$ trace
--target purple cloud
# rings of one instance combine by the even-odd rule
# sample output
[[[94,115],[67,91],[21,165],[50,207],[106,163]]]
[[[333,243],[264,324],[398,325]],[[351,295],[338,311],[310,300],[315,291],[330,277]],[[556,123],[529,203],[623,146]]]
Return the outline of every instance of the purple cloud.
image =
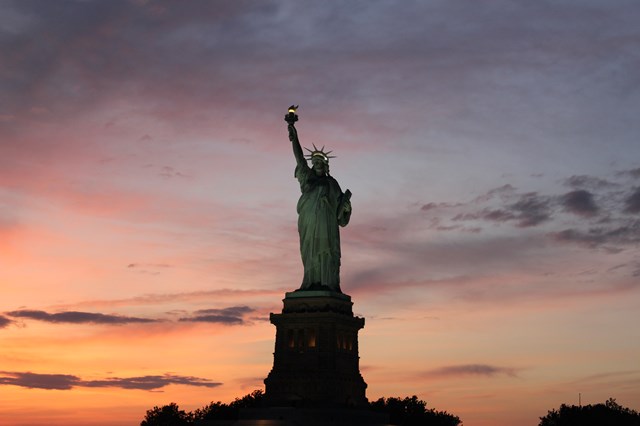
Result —
[[[0,329],[3,328],[4,328],[11,324],[13,321],[1,315],[0,316]]]
[[[428,377],[446,377],[469,376],[485,376],[489,377],[499,375],[505,375],[515,377],[517,370],[513,368],[496,366],[484,364],[466,364],[464,365],[458,365],[446,366],[425,372],[424,375]]]
[[[619,176],[628,176],[632,178],[639,179],[640,179],[640,167],[638,168],[621,171],[616,174]]]
[[[548,234],[557,241],[577,243],[590,248],[594,248],[608,244],[623,245],[635,244],[640,243],[640,220],[636,220],[625,225],[612,228],[599,227],[595,228],[591,228],[586,231],[582,231],[577,229],[571,228]]]
[[[245,306],[235,306],[221,309],[207,309],[195,311],[193,316],[180,318],[179,321],[186,322],[204,322],[225,324],[232,325],[240,325],[245,323],[244,316],[246,314],[255,311],[255,309]]]
[[[583,175],[573,175],[565,180],[564,183],[566,185],[578,189],[582,189],[586,188],[594,190],[599,189],[607,188],[617,186],[617,184],[608,181],[595,176]]]
[[[75,387],[116,387],[126,389],[149,390],[159,389],[172,384],[207,387],[216,387],[221,385],[222,383],[212,381],[208,379],[199,378],[191,376],[182,376],[170,374],[145,376],[126,378],[120,378],[116,377],[99,380],[91,380],[85,381],[74,375],[60,374],[41,374],[29,372],[14,372],[0,371],[0,385],[11,385],[29,388],[56,390],[69,390]]]
[[[487,208],[471,213],[461,213],[453,217],[451,220],[456,221],[481,220],[500,222],[516,221],[516,227],[533,227],[538,225],[551,219],[551,197],[543,196],[533,193],[522,194],[516,202],[506,205],[502,208],[496,209]],[[475,200],[488,201],[480,197]]]
[[[80,380],[77,376],[62,374],[40,374],[28,372],[12,372],[0,371],[0,385],[12,385],[30,388],[44,389],[61,390],[68,390],[79,384]]]
[[[520,199],[515,203],[509,206],[510,210],[517,212],[518,227],[530,227],[538,225],[551,219],[550,212],[550,200],[548,197],[540,196],[535,192],[522,195]]]
[[[145,376],[126,378],[109,378],[102,380],[80,381],[78,386],[89,387],[117,387],[125,389],[154,390],[173,384],[185,385],[203,387],[208,387],[210,388],[219,386],[223,383],[216,382],[206,379],[199,378],[191,376],[181,376],[169,374],[155,376],[151,375]]]
[[[634,191],[625,201],[625,206],[624,211],[627,213],[640,213],[640,186],[634,190]]]
[[[82,324],[86,323],[95,324],[102,324],[115,325],[133,323],[146,323],[155,322],[158,320],[144,318],[130,317],[97,313],[82,312],[74,311],[69,311],[51,314],[40,310],[16,310],[18,311],[7,312],[6,315],[17,318],[23,318],[30,319],[52,323],[67,323]]]
[[[585,190],[576,190],[568,193],[561,197],[561,202],[565,210],[576,215],[586,217],[590,217],[594,216],[598,213],[599,209],[594,200],[593,194]]]

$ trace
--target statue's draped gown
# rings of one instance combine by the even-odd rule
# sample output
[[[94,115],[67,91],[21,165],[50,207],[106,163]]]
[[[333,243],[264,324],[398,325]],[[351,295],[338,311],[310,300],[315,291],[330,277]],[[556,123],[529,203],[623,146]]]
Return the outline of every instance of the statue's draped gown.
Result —
[[[343,194],[337,181],[329,175],[319,176],[307,164],[296,166],[295,176],[299,181],[302,193],[297,205],[301,257],[304,265],[304,275],[301,290],[324,289],[320,286],[325,286],[334,291],[341,292],[339,274],[341,253],[340,248],[340,238],[338,226],[347,226],[352,212],[344,212],[338,219],[338,208]]]

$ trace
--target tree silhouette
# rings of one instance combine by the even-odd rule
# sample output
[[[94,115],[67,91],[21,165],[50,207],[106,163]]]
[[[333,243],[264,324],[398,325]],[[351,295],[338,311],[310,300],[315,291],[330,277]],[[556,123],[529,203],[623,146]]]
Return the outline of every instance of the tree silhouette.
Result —
[[[459,426],[462,424],[460,418],[444,411],[437,411],[432,408],[427,410],[427,405],[425,401],[418,399],[415,395],[411,397],[399,398],[381,398],[369,404],[371,409],[375,411],[384,412],[388,413],[390,423],[395,425],[410,426],[420,426],[424,425],[435,426]]]
[[[215,420],[233,420],[238,419],[240,409],[245,408],[251,408],[260,406],[265,393],[261,390],[256,390],[240,398],[237,398],[229,404],[223,403],[219,401],[211,403],[192,412],[187,412],[180,410],[177,404],[173,403],[160,407],[155,407],[147,412],[140,426],[161,426],[206,425]]]
[[[555,409],[549,410],[546,416],[540,418],[539,426],[571,426],[575,425],[586,426],[605,426],[609,425],[616,426],[640,426],[640,414],[634,410],[618,405],[615,399],[611,398],[604,403],[584,406],[569,406],[562,404],[558,410]]]
[[[256,390],[228,404],[220,402],[212,402],[208,405],[191,412],[180,410],[177,404],[173,403],[160,407],[155,407],[147,412],[140,426],[182,426],[186,425],[201,426],[208,425],[217,420],[238,420],[240,410],[246,408],[254,408],[262,406],[264,395],[263,390]],[[399,398],[381,398],[369,404],[372,411],[389,413],[391,424],[405,426],[462,426],[462,423],[458,417],[443,411],[437,411],[433,408],[427,409],[426,402],[418,399],[415,395],[411,397]]]
[[[254,391],[240,398],[236,398],[232,403],[226,404],[219,401],[217,402],[212,402],[208,405],[200,409],[196,409],[192,415],[194,425],[205,424],[210,421],[215,420],[233,420],[238,418],[240,409],[245,408],[252,408],[260,406],[265,393],[261,390],[254,390]]]
[[[179,409],[179,406],[175,403],[171,403],[160,408],[156,406],[152,409],[147,411],[146,416],[139,426],[181,426],[193,424],[192,419],[192,414]]]
[[[254,391],[240,398],[236,398],[233,402],[230,403],[230,406],[237,409],[246,408],[253,408],[261,406],[264,398],[264,391],[260,390],[254,390]]]

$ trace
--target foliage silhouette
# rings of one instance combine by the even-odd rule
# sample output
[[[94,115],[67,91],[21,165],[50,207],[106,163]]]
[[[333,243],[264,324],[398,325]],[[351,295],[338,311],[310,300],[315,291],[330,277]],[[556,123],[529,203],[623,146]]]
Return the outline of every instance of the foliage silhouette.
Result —
[[[208,405],[191,412],[180,410],[177,404],[173,403],[162,407],[155,407],[147,412],[140,426],[181,426],[185,425],[202,426],[207,425],[214,421],[221,420],[237,420],[240,410],[244,408],[256,408],[262,406],[265,393],[261,390],[256,390],[228,404],[220,402],[212,402]],[[427,425],[432,426],[462,426],[462,422],[458,417],[443,411],[437,411],[433,408],[427,409],[425,401],[418,399],[415,395],[411,397],[399,398],[381,398],[369,404],[371,411],[388,413],[390,417],[390,423],[394,425],[409,426]]]
[[[254,390],[254,391],[240,398],[236,398],[232,403],[226,404],[219,401],[211,403],[192,412],[187,412],[180,410],[177,404],[173,403],[160,407],[155,407],[147,412],[140,426],[162,426],[205,425],[214,420],[233,420],[238,419],[240,409],[245,408],[251,408],[260,406],[265,393],[261,390]]]
[[[575,425],[586,426],[604,426],[608,425],[623,426],[640,426],[640,413],[628,408],[620,406],[615,399],[611,398],[604,403],[584,406],[569,406],[562,404],[558,410],[554,409],[550,410],[546,416],[540,418],[539,426],[571,426]]]
[[[179,409],[179,406],[175,403],[171,403],[160,408],[156,406],[152,409],[147,411],[146,416],[139,426],[176,426],[193,425],[193,418],[192,414]]]
[[[382,398],[370,403],[370,407],[374,411],[384,412],[389,414],[389,422],[394,425],[411,426],[425,425],[434,426],[461,426],[462,422],[458,417],[443,411],[437,411],[433,408],[427,409],[425,401],[418,399],[415,395],[411,397],[399,398]]]

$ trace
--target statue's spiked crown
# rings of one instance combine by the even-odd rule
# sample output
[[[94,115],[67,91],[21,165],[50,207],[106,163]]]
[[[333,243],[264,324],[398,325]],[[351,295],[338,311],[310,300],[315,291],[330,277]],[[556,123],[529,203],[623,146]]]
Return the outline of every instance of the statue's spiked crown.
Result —
[[[305,147],[305,148],[309,153],[310,154],[306,154],[307,159],[312,160],[315,158],[320,158],[324,163],[328,164],[330,158],[335,158],[335,156],[331,156],[332,151],[329,151],[325,152],[324,150],[324,146],[320,149],[318,149],[313,143],[313,146],[314,150],[311,150]]]

